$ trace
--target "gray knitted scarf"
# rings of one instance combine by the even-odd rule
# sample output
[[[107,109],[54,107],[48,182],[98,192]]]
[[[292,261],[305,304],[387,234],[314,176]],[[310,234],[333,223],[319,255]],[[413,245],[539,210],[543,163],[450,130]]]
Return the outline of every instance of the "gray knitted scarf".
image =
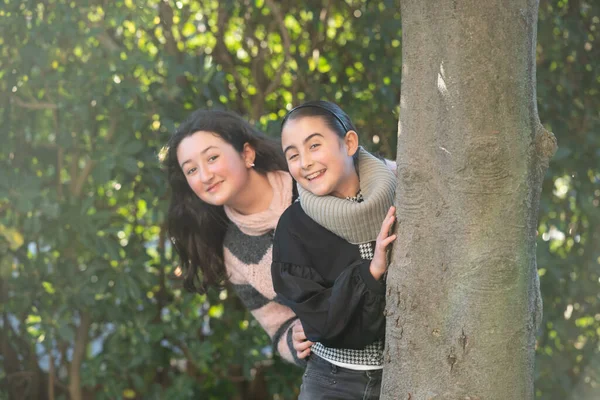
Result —
[[[333,196],[317,196],[298,185],[299,196],[301,205],[306,214],[316,222],[332,232],[353,244],[357,244],[375,241],[388,210],[393,205],[396,183],[395,176],[385,163],[360,147],[359,152],[358,169],[360,180],[360,189],[365,201],[358,203]]]

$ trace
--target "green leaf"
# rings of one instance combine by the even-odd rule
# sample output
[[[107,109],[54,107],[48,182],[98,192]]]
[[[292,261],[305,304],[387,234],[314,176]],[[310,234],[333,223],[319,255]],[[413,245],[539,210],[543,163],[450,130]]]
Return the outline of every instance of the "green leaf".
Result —
[[[64,322],[66,321],[62,321],[62,323],[59,323],[57,327],[57,332],[58,336],[66,342],[68,343],[72,343],[74,341],[75,337],[73,330],[70,325]]]
[[[24,242],[24,238],[20,232],[13,228],[9,228],[0,223],[0,236],[4,237],[8,243],[10,250],[15,251],[22,246]]]
[[[135,142],[130,142],[125,145],[120,149],[123,154],[130,155],[136,154],[141,151],[144,147],[144,143],[140,141],[133,141]]]
[[[49,282],[45,281],[41,283],[45,291],[49,294],[54,294],[55,292],[54,286]]]
[[[129,172],[134,174],[138,172],[139,168],[138,169],[137,161],[135,158],[129,157],[125,157],[122,162],[123,167]]]
[[[92,177],[97,184],[101,184],[107,182],[111,179],[111,175],[113,167],[110,163],[100,162],[95,167],[92,173]]]
[[[36,324],[41,322],[41,317],[38,315],[31,314],[27,316],[26,323],[29,325]]]

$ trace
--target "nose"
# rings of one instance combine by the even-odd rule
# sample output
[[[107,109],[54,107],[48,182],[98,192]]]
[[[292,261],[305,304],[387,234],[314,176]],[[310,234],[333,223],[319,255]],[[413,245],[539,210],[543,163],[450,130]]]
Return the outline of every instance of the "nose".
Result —
[[[214,175],[210,169],[206,167],[198,167],[199,169],[199,177],[202,183],[210,183]]]
[[[309,169],[313,164],[312,158],[307,154],[301,156],[301,165],[304,170]]]

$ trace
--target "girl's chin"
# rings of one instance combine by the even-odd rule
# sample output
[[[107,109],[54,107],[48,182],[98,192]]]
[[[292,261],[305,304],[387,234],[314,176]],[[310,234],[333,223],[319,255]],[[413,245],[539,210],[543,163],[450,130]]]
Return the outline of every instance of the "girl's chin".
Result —
[[[325,196],[330,194],[330,193],[324,185],[316,184],[312,184],[314,185],[307,185],[309,186],[302,185],[304,189],[308,191],[317,196]]]
[[[214,195],[212,196],[206,196],[200,197],[201,200],[210,205],[217,206],[222,206],[227,204],[230,199],[226,196],[222,195]]]

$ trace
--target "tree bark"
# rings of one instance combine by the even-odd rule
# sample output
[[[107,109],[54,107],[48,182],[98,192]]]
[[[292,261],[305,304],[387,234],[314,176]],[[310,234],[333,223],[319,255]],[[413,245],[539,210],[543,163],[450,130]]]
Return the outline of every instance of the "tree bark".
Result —
[[[533,373],[536,330],[541,318],[541,302],[535,256],[538,209],[542,178],[556,147],[554,136],[543,128],[537,115],[535,73],[537,0],[402,0],[401,5],[403,33],[403,54],[400,121],[398,135],[397,238],[387,279],[387,327],[382,399],[533,399]]]

